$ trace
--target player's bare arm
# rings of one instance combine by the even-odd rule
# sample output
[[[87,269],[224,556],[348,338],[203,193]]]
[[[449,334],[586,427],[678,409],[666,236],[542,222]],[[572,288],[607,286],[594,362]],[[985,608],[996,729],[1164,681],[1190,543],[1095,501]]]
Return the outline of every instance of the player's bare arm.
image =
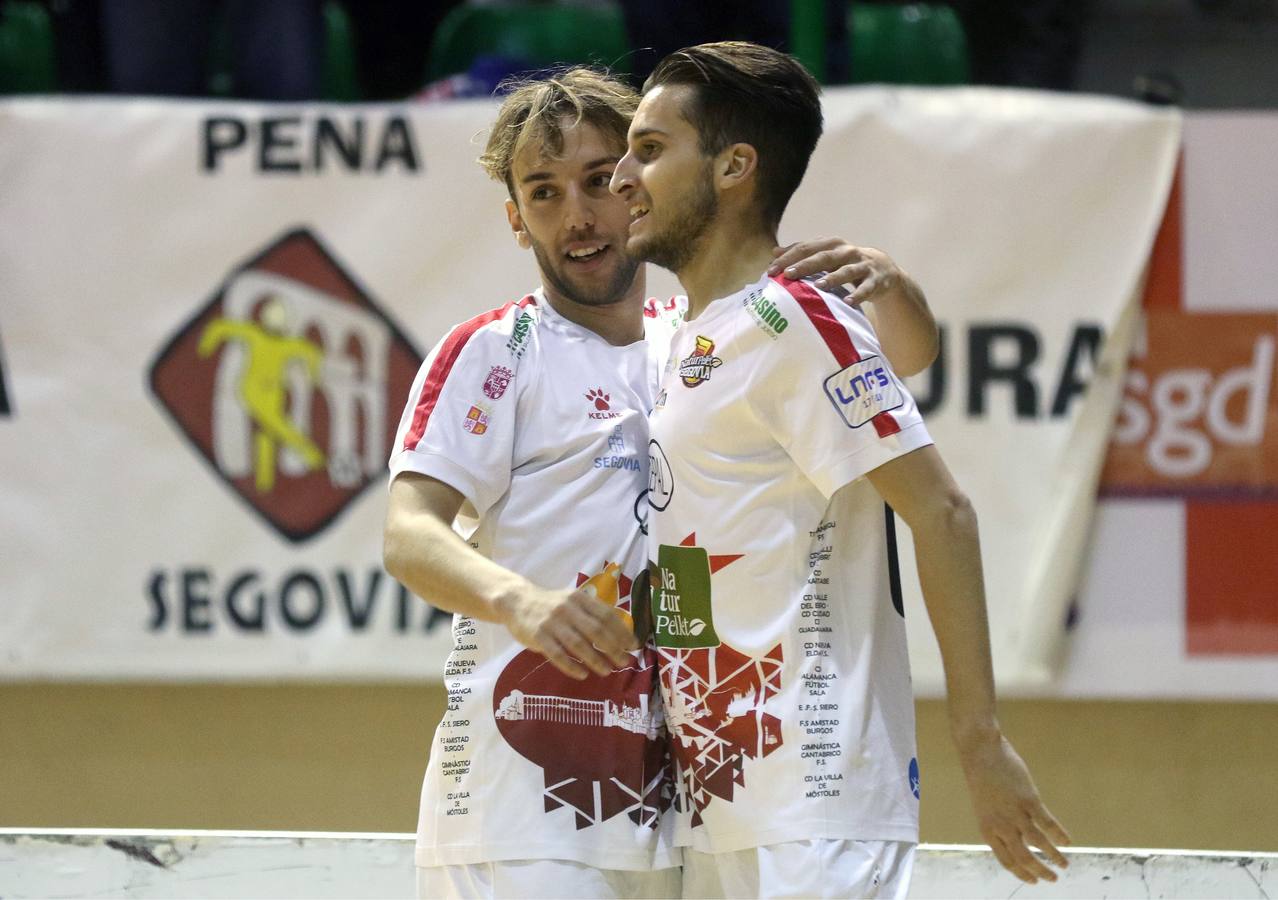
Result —
[[[465,498],[456,489],[436,479],[413,473],[402,473],[392,482],[384,536],[384,564],[387,571],[414,593],[447,611],[505,625],[519,642],[546,657],[557,669],[576,679],[585,679],[590,671],[603,676],[628,662],[627,650],[637,649],[637,641],[615,611],[584,591],[546,590],[476,552],[452,530],[451,524]]]
[[[849,284],[854,288],[846,300],[854,305],[870,302],[863,308],[879,336],[881,346],[894,371],[904,377],[919,373],[931,365],[939,351],[939,330],[921,287],[887,254],[875,248],[856,246],[840,238],[824,238],[775,248],[776,257],[769,271],[770,275],[784,274],[792,280],[826,272],[815,284],[826,290]]]
[[[1069,835],[1043,804],[1027,768],[1000,730],[995,711],[995,696],[976,516],[972,506],[953,479],[935,447],[930,445],[886,463],[867,476],[882,497],[910,527],[915,541],[918,572],[928,613],[942,654],[950,724],[982,834],[1003,866],[1025,882],[1056,881],[1056,874],[1029,850],[1035,846],[1060,868],[1069,864],[1057,846],[1070,844]]]

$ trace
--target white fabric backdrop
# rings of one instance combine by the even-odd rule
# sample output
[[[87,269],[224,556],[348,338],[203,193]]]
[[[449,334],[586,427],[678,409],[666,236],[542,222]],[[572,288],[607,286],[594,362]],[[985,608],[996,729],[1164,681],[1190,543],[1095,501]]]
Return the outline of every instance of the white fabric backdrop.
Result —
[[[532,259],[512,243],[501,209],[503,194],[472,162],[494,106],[486,101],[417,108],[34,100],[0,103],[0,342],[11,414],[0,423],[0,678],[439,678],[448,630],[379,573],[382,477],[359,463],[384,448],[372,412],[380,402],[395,416],[405,391],[398,371],[454,322],[522,295],[536,284]],[[826,95],[827,133],[782,228],[784,241],[833,233],[888,250],[922,282],[947,331],[943,394],[933,394],[928,426],[980,513],[997,668],[1003,686],[1025,689],[1048,682],[1077,576],[1135,297],[1176,161],[1179,115],[1113,100],[990,90],[846,89]],[[293,418],[327,434],[328,467],[311,473],[296,452],[276,454],[272,487],[257,489],[251,449],[224,450],[248,439],[247,413],[235,413],[246,345],[229,342],[220,369],[197,352],[211,321],[275,290],[291,306],[290,332],[323,349],[325,389],[313,391],[301,355],[284,365]],[[1091,325],[1117,335],[1090,393],[1051,413],[1072,342]],[[969,344],[992,330],[991,365],[1012,366],[1018,352],[1038,351],[1022,373],[1022,414],[1006,380],[983,388],[984,412],[971,412]],[[917,687],[936,691],[940,666],[917,597],[907,598]],[[338,319],[363,329],[354,349],[332,334]],[[678,292],[668,273],[651,274],[650,294]],[[1091,380],[1095,367],[1084,353],[1075,374]],[[310,485],[329,499],[322,514],[315,513]]]

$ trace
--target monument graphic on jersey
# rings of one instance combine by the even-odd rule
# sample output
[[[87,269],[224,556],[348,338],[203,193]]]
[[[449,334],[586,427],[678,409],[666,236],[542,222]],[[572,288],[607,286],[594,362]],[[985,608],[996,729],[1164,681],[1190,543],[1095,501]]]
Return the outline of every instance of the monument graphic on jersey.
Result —
[[[493,713],[499,733],[515,751],[544,770],[544,811],[548,813],[564,807],[571,808],[578,831],[624,813],[636,824],[656,829],[660,813],[672,806],[673,794],[661,696],[653,679],[658,655],[650,646],[631,653],[631,663],[604,676],[592,676],[583,682],[571,679],[549,664],[542,655],[528,649],[517,654],[498,677],[493,694]],[[629,610],[632,582],[615,563],[607,563],[592,577],[579,572],[577,587],[591,587],[599,600],[614,607],[628,627],[633,627]]]

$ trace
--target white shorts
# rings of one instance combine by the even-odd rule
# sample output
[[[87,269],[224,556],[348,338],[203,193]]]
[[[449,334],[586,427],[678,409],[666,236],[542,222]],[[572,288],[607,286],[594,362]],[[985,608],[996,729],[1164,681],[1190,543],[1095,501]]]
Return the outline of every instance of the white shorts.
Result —
[[[908,891],[916,844],[908,842],[897,842],[815,839],[782,843],[728,853],[708,854],[684,848],[682,898],[877,898],[904,900]]]
[[[455,900],[496,900],[500,898],[555,898],[627,900],[667,900],[680,897],[680,868],[639,871],[601,869],[567,860],[511,860],[486,863],[417,867],[417,897],[421,900],[448,898]]]

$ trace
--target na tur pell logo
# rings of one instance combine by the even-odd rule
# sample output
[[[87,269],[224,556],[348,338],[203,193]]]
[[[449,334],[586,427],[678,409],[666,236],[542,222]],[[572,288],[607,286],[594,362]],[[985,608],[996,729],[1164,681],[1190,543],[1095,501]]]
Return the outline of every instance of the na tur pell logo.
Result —
[[[396,433],[398,410],[407,396],[422,358],[398,328],[307,229],[288,232],[234,270],[159,353],[150,371],[150,385],[157,400],[220,480],[284,538],[302,542],[323,530],[372,480],[381,478]]]

